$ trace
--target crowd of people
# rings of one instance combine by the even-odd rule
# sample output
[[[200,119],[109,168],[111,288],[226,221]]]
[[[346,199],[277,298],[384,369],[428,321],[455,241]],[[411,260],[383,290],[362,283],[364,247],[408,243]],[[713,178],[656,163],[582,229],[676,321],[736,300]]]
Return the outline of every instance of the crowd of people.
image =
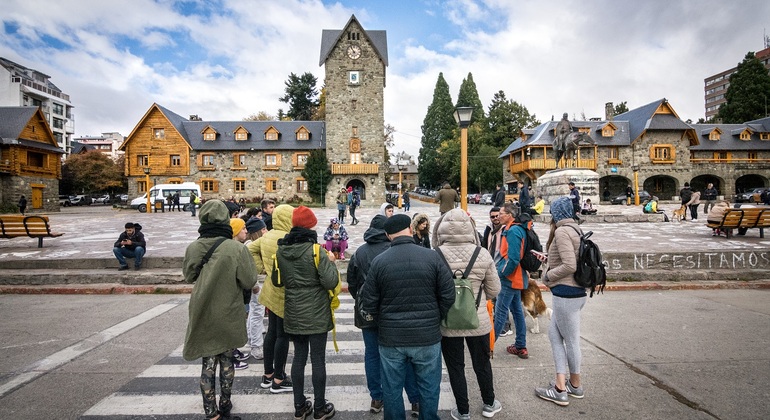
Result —
[[[468,419],[472,415],[465,372],[465,353],[470,354],[485,417],[492,417],[504,409],[496,395],[490,358],[495,344],[511,317],[516,338],[506,351],[525,360],[529,356],[521,294],[531,280],[520,264],[525,247],[526,231],[534,224],[528,212],[511,202],[492,207],[488,224],[480,236],[474,218],[454,204],[453,189],[447,188],[450,205],[433,224],[428,214],[417,213],[412,217],[395,210],[392,204],[384,202],[363,235],[364,242],[350,257],[347,273],[348,291],[354,299],[354,324],[360,329],[365,348],[363,361],[371,402],[368,408],[371,413],[384,412],[385,419],[405,418],[408,412],[422,419],[438,419],[442,361],[446,365],[455,405],[451,412],[452,419]],[[202,360],[201,389],[205,417],[212,419],[232,419],[231,389],[236,370],[244,369],[250,359],[262,361],[264,371],[258,385],[272,393],[293,392],[295,418],[329,419],[335,414],[335,405],[326,399],[326,349],[330,331],[334,332],[334,309],[339,305],[340,275],[334,262],[346,258],[349,234],[342,223],[347,212],[340,211],[319,238],[317,217],[311,209],[266,201],[245,212],[232,203],[210,199],[199,209],[199,238],[188,247],[182,267],[186,282],[195,283],[189,306],[189,321],[183,354],[186,360]],[[567,396],[581,398],[579,334],[580,310],[585,303],[585,291],[569,279],[575,270],[578,247],[574,208],[572,198],[564,197],[551,204],[553,221],[541,278],[554,292],[554,318],[549,333],[557,373],[550,386],[535,389],[535,395],[560,405],[569,403]],[[456,301],[455,281],[461,271],[474,290],[475,310],[463,316],[472,318],[474,328],[458,328],[446,320]],[[347,190],[340,190],[337,204],[350,212],[350,224],[357,224]],[[308,360],[311,366],[312,397],[305,394],[305,373]],[[290,341],[294,347],[291,372],[286,372]],[[217,403],[215,381],[218,365],[220,378],[219,399]],[[267,313],[267,330],[262,318]]]

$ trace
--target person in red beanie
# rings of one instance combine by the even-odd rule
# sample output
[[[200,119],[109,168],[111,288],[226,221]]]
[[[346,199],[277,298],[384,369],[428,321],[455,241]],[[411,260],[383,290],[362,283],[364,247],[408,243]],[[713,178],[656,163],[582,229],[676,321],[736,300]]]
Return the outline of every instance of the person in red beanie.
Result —
[[[318,241],[318,233],[313,229],[317,224],[317,219],[313,211],[303,205],[294,210],[292,217],[292,228],[286,236],[278,241],[278,249],[276,253],[276,268],[272,273],[271,279],[273,286],[285,288],[284,329],[294,346],[294,356],[291,372],[293,383],[295,418],[304,419],[312,410],[314,419],[329,419],[335,415],[335,405],[325,399],[326,375],[325,357],[328,333],[334,327],[329,291],[335,290],[340,282],[339,273],[334,262],[333,254],[321,251],[316,245]],[[311,360],[314,403],[304,394],[305,369],[309,356]],[[316,251],[319,255],[316,264]]]

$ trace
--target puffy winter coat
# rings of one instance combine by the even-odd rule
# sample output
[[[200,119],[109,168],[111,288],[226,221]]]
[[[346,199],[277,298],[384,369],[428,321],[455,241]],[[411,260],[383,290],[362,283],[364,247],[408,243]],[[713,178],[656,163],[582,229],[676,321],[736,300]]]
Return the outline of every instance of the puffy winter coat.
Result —
[[[548,249],[548,267],[543,277],[543,282],[547,287],[552,288],[557,285],[563,285],[575,287],[581,287],[574,281],[574,274],[577,268],[578,253],[580,244],[580,236],[574,228],[580,229],[577,223],[574,219],[569,218],[557,221],[553,240]]]
[[[248,249],[253,257],[259,271],[267,274],[266,278],[270,279],[272,272],[273,257],[277,250],[278,246],[277,242],[287,234],[292,227],[291,220],[294,207],[284,204],[276,207],[273,213],[273,229],[268,231],[266,234],[248,245]],[[268,279],[264,284],[259,296],[259,302],[282,319],[284,316],[284,288],[275,288]]]
[[[391,243],[391,247],[373,260],[364,285],[358,294],[361,301],[361,311],[366,319],[374,319],[378,325],[379,345],[388,347],[411,346],[426,346],[438,343],[441,339],[440,322],[444,318],[455,299],[453,277],[450,271],[435,251],[416,245],[410,235],[396,237]]]
[[[354,323],[357,328],[369,328],[376,327],[374,321],[365,321],[360,312],[360,300],[358,293],[364,285],[372,260],[390,247],[390,242],[384,230],[373,227],[369,227],[364,234],[365,244],[361,245],[350,259],[347,270],[347,276],[348,290],[355,301]],[[376,215],[375,218],[383,218],[386,216]]]
[[[461,209],[453,209],[442,216],[436,223],[434,238],[437,240],[436,244],[446,258],[452,272],[456,270],[465,271],[472,255],[479,243],[474,221]],[[476,314],[479,320],[479,327],[472,330],[452,330],[441,327],[442,336],[451,337],[479,336],[489,334],[492,328],[486,305],[486,300],[495,298],[500,292],[501,284],[492,258],[488,251],[482,247],[468,277],[475,296],[481,291],[480,303]]]

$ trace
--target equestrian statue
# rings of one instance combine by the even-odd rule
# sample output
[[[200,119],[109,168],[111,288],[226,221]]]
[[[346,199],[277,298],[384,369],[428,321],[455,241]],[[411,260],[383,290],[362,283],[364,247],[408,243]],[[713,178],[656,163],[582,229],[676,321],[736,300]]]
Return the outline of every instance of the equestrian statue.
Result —
[[[558,169],[561,159],[575,159],[577,151],[581,145],[589,144],[593,145],[597,143],[587,133],[574,131],[572,126],[568,119],[568,114],[564,113],[562,119],[556,126],[554,132],[553,148],[556,154],[556,165]],[[566,167],[566,161],[564,163],[561,167]]]

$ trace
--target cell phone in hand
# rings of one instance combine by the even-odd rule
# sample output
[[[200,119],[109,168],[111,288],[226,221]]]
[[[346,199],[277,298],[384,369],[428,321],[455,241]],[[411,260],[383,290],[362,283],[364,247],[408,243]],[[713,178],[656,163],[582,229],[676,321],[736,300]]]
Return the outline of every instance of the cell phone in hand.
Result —
[[[548,256],[548,254],[547,253],[534,250],[531,250],[531,253],[538,257],[547,258]]]

